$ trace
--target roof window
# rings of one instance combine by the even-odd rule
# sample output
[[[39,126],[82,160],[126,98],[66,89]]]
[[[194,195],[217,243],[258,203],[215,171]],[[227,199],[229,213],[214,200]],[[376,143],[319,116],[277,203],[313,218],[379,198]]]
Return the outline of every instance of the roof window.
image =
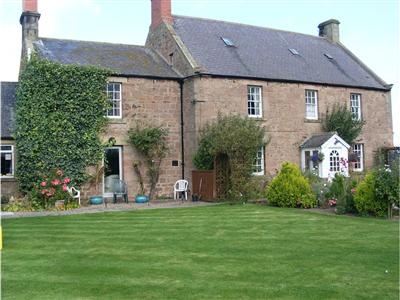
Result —
[[[221,37],[221,38],[224,42],[226,46],[233,47],[236,45],[228,38]]]
[[[330,54],[326,53],[323,54],[329,59],[333,59],[333,58]]]
[[[294,55],[299,55],[299,53],[296,49],[292,48],[287,49]]]

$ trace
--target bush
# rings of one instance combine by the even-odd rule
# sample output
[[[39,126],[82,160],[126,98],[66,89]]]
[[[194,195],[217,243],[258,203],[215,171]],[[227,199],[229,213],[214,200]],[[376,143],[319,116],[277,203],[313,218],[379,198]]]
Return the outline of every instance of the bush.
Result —
[[[53,170],[49,176],[45,175],[34,187],[28,194],[28,198],[31,202],[33,207],[38,208],[48,209],[54,205],[56,201],[63,200],[66,206],[72,198],[67,189],[68,185],[71,180],[69,177],[65,177],[63,171],[59,169]]]
[[[360,214],[366,215],[371,214],[377,216],[384,216],[386,211],[386,204],[382,202],[376,201],[375,192],[376,174],[375,170],[370,172],[368,172],[363,181],[359,183],[357,187],[355,192],[354,199],[355,206],[357,210]]]
[[[354,191],[357,183],[356,181],[337,173],[332,181],[330,185],[329,191],[326,196],[331,199],[336,200],[336,212],[340,214],[346,213],[350,213],[355,212],[354,202],[353,197]]]
[[[272,181],[266,190],[266,196],[270,204],[282,207],[297,207],[310,208],[317,205],[316,198],[311,189],[310,183],[308,181],[301,173],[300,169],[294,164],[285,161],[282,166],[281,170],[277,176]]]

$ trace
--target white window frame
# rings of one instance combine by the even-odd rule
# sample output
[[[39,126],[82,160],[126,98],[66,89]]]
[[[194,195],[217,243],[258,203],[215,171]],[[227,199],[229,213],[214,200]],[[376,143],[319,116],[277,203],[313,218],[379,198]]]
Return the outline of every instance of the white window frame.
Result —
[[[340,172],[340,159],[339,152],[336,150],[332,150],[329,155],[329,170],[332,172]]]
[[[109,118],[119,119],[122,118],[122,83],[118,82],[108,82],[106,88],[107,99],[112,103],[112,108],[107,110],[106,115]],[[109,89],[110,86],[116,86],[114,85],[119,85],[119,98],[114,98],[115,92],[113,87],[113,90]],[[110,114],[111,110],[113,114],[115,108],[119,109],[119,115]],[[112,98],[109,97],[110,94],[112,94]],[[115,105],[118,101],[119,103],[120,104],[116,105]]]
[[[318,120],[318,91],[316,90],[312,90],[306,89],[305,92],[305,96],[306,112],[305,110],[306,119],[313,120]]]
[[[248,117],[257,118],[262,118],[262,87],[260,86],[256,86],[250,85],[248,86],[247,87],[247,107]],[[253,102],[254,107],[250,107]],[[254,113],[251,112],[251,110],[254,110]],[[256,94],[255,91],[259,91]],[[257,112],[258,109],[258,114]]]
[[[355,93],[351,93],[350,96],[350,112],[351,110],[353,120],[360,120],[362,119],[361,108],[361,94]]]
[[[254,165],[253,166],[255,170],[259,170],[258,169],[261,171],[256,171],[252,174],[258,176],[265,175],[265,156],[264,151],[265,153],[265,148],[263,145],[257,152]]]
[[[11,147],[11,150],[2,150],[0,147],[0,153],[3,154],[3,153],[7,154],[11,154],[11,174],[5,175],[0,175],[1,178],[14,178],[15,170],[14,150],[14,146],[9,144],[1,144],[1,147],[6,146]]]
[[[353,171],[362,172],[364,169],[364,162],[363,164],[364,158],[364,149],[363,144],[355,144],[352,146],[352,150],[353,154],[357,155],[358,159],[358,161],[354,163],[354,166]]]

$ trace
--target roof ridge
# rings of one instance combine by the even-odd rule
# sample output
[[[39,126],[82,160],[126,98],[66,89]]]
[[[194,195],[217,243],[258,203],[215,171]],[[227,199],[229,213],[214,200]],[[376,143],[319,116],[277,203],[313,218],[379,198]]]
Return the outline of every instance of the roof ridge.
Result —
[[[132,44],[114,43],[109,42],[91,41],[86,40],[68,39],[52,38],[44,37],[39,37],[38,40],[45,40],[64,41],[77,42],[88,43],[101,44],[118,45],[129,46],[147,49],[152,50],[154,50],[149,47],[144,46],[146,45],[136,45]]]
[[[206,21],[210,21],[235,25],[245,26],[250,27],[261,29],[271,30],[276,31],[290,33],[303,35],[314,38],[327,41],[328,42],[326,38],[310,34],[303,33],[287,30],[278,29],[264,26],[260,26],[248,24],[237,22],[223,20],[219,20],[207,18],[199,17],[193,17],[189,16],[177,15],[173,14],[172,17],[191,19],[196,19]]]

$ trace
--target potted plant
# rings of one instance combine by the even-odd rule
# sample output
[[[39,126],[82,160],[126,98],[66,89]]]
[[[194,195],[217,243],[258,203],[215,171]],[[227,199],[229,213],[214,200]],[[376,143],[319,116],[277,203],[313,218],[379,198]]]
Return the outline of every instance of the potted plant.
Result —
[[[133,167],[136,175],[137,175],[139,182],[139,195],[138,193],[135,197],[135,202],[138,203],[144,203],[149,202],[149,198],[145,193],[144,185],[143,180],[140,169],[141,163],[137,161],[136,160],[133,164]]]

